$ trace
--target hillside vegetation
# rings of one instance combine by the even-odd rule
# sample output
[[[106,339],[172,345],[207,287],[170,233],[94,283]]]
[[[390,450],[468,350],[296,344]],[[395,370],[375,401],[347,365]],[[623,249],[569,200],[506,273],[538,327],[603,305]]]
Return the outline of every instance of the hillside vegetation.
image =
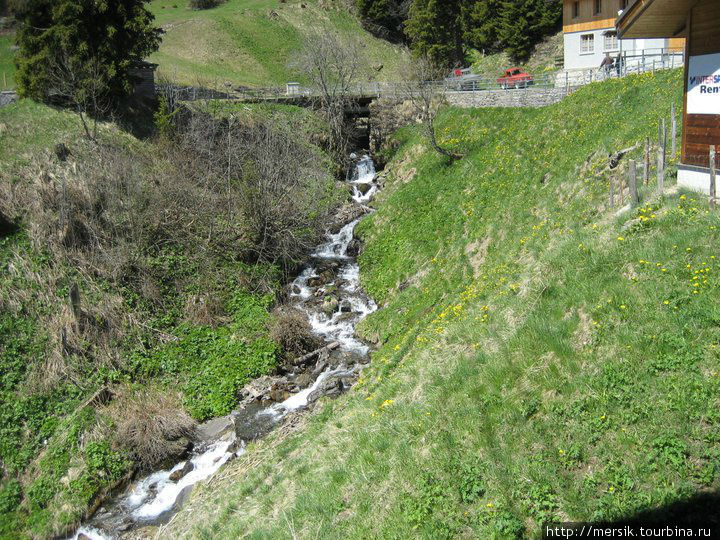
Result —
[[[556,520],[617,520],[655,509],[663,519],[718,521],[712,496],[705,507],[697,497],[720,488],[720,368],[718,219],[698,194],[671,191],[661,198],[654,195],[654,184],[643,189],[641,206],[619,213],[608,208],[608,154],[657,134],[658,115],[667,115],[673,101],[679,111],[682,88],[680,71],[642,75],[587,86],[555,106],[534,110],[444,109],[438,125],[445,142],[466,157],[450,164],[430,149],[416,128],[400,129],[390,155],[385,188],[376,201],[377,212],[359,225],[365,246],[360,258],[364,285],[383,308],[363,322],[362,333],[379,344],[371,363],[350,395],[320,405],[308,420],[256,444],[207,487],[195,491],[188,506],[162,531],[167,538],[258,538],[538,538],[541,522]],[[681,502],[695,501],[683,511]]]
[[[159,74],[181,83],[219,86],[229,83],[236,85],[261,86],[283,85],[290,81],[307,82],[305,75],[292,65],[295,56],[303,47],[303,40],[315,30],[336,32],[342,41],[358,40],[369,71],[364,76],[369,80],[397,80],[401,75],[401,67],[407,58],[407,49],[374,37],[363,29],[359,22],[342,0],[290,0],[283,2],[276,0],[229,0],[209,10],[191,10],[185,2],[169,0],[152,0],[149,8],[156,18],[156,24],[165,31],[160,50],[149,59],[159,64]]]
[[[545,39],[537,44],[529,58],[517,65],[536,77],[557,71],[557,60],[563,58],[563,33],[559,32]],[[515,66],[508,54],[504,52],[500,52],[489,54],[484,54],[474,49],[470,56],[470,62],[473,72],[492,78],[498,77],[507,69]]]
[[[0,33],[0,90],[10,90],[14,88],[14,77],[13,54],[11,47],[13,43],[13,34],[6,34]]]
[[[315,30],[336,32],[342,41],[355,40],[359,42],[367,70],[362,76],[368,80],[400,80],[409,55],[406,47],[389,43],[368,33],[342,0],[290,0],[283,2],[276,0],[228,0],[210,9],[192,10],[187,0],[151,0],[148,7],[156,18],[155,24],[165,32],[160,50],[148,59],[159,64],[157,75],[181,84],[220,87],[230,84],[236,86],[281,86],[290,81],[308,82],[304,74],[293,65],[296,55],[302,50],[304,39]],[[12,34],[0,34],[0,86],[5,74],[8,90],[14,87],[13,72]]]
[[[348,194],[335,186],[332,161],[323,148],[327,127],[314,112],[289,106],[246,106],[233,111],[232,123],[223,120],[228,110],[200,107],[184,121],[188,125],[165,137],[140,141],[112,124],[101,124],[98,144],[85,140],[78,116],[24,99],[0,111],[0,538],[54,537],[68,533],[104,495],[134,471],[156,467],[180,455],[194,438],[196,422],[229,413],[236,404],[236,391],[253,378],[272,371],[284,351],[270,336],[277,318],[271,313],[286,274],[307,243],[316,243],[325,215]],[[260,184],[267,175],[284,179],[276,188],[294,195],[286,207],[275,204],[269,188],[258,201]],[[258,233],[259,214],[284,228],[282,234],[293,237],[294,246],[284,246],[265,222]],[[280,161],[265,153],[270,149],[284,158]],[[225,148],[236,160],[220,157]]]

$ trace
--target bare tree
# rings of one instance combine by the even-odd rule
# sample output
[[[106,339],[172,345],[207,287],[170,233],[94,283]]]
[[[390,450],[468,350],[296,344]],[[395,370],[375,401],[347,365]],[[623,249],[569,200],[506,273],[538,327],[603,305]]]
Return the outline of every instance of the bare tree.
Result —
[[[324,216],[319,204],[331,178],[318,162],[317,156],[297,141],[294,135],[287,130],[258,121],[249,122],[231,114],[220,120],[208,114],[195,112],[182,129],[178,159],[186,177],[191,179],[196,186],[207,186],[207,192],[214,194],[225,216],[237,216],[231,219],[226,218],[215,226],[212,240],[216,243],[224,239],[226,244],[217,248],[232,249],[241,234],[245,248],[256,261],[276,263],[288,270],[305,256],[317,240]],[[242,231],[235,228],[224,230],[219,227],[232,222],[243,223]]]
[[[362,72],[363,63],[361,49],[359,43],[351,38],[342,39],[330,29],[314,29],[305,41],[303,50],[297,61],[297,68],[309,78],[311,83],[318,94],[321,106],[330,125],[333,148],[339,154],[343,154],[347,151],[348,131],[348,124],[345,119],[345,109],[349,98]]]
[[[112,99],[108,91],[108,83],[99,60],[94,57],[85,62],[79,61],[71,58],[67,51],[59,50],[53,57],[50,63],[48,71],[49,84],[48,97],[51,101],[59,102],[72,108],[78,115],[81,121],[83,129],[88,139],[96,142],[98,119],[107,116],[112,110]],[[92,118],[92,128],[89,124],[88,117]]]
[[[240,147],[236,147],[243,171],[245,213],[251,228],[254,248],[259,260],[279,262],[285,266],[293,264],[302,259],[312,248],[316,241],[324,216],[317,203],[322,199],[322,191],[327,184],[328,175],[316,166],[316,157],[304,147],[291,140],[288,134],[277,131],[268,126],[258,125],[244,133]]]
[[[412,104],[422,123],[425,133],[432,148],[440,154],[452,160],[461,159],[463,156],[444,148],[438,143],[435,131],[435,121],[442,98],[443,85],[437,84],[445,78],[445,71],[435,65],[428,57],[422,57],[415,60],[409,70],[410,76],[403,84],[403,94]]]

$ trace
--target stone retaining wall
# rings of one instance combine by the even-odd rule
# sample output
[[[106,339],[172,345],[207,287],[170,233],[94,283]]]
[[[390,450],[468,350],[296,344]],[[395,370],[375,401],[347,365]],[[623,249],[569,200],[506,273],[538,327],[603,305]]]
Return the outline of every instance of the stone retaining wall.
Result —
[[[10,104],[17,100],[17,94],[12,91],[2,91],[0,94],[0,107],[2,107]]]
[[[455,106],[466,108],[497,107],[543,107],[561,101],[569,92],[564,88],[528,88],[524,89],[477,91],[473,92],[446,92],[445,96],[448,103]]]

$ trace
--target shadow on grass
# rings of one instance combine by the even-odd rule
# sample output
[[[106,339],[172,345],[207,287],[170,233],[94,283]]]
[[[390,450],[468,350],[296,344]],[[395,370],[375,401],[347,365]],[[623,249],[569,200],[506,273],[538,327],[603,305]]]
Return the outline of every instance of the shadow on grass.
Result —
[[[717,538],[720,537],[720,492],[708,492],[694,495],[687,499],[667,504],[659,507],[646,509],[617,522],[621,524],[639,524],[643,523],[656,524],[664,524],[682,526],[712,526]]]
[[[155,132],[154,117],[158,102],[156,98],[142,97],[132,97],[123,101],[118,108],[116,115],[116,121],[119,127],[139,139],[145,139],[151,137]]]
[[[617,531],[629,528],[635,532],[634,537],[640,537],[640,527],[656,530],[670,528],[663,537],[683,537],[720,538],[720,492],[709,492],[696,494],[686,499],[651,508],[642,510],[615,521],[603,522],[552,524],[547,524],[552,527],[562,525],[567,529],[574,530],[574,534],[564,537],[593,537],[588,533],[587,526],[592,525],[593,530],[598,531],[605,529],[611,529]],[[543,525],[542,539],[558,538],[557,534],[550,534]],[[687,529],[693,529],[693,534],[687,534]],[[646,535],[648,537],[652,537],[651,533]]]
[[[19,229],[18,225],[7,218],[0,212],[0,239],[4,237],[10,236],[18,231]]]

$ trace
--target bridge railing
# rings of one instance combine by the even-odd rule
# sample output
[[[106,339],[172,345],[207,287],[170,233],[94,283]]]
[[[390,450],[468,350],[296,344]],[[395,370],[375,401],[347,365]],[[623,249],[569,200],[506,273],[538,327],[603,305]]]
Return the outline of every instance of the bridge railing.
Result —
[[[552,72],[533,77],[531,82],[511,82],[505,85],[496,78],[478,75],[473,75],[422,83],[440,93],[453,92],[481,92],[507,90],[546,89],[559,88],[567,90],[605,79],[621,77],[635,73],[644,73],[683,66],[683,53],[667,51],[661,55],[640,54],[636,55],[626,54],[620,66]],[[214,99],[260,100],[274,100],[281,101],[305,98],[320,98],[320,92],[314,88],[297,84],[293,85],[258,88],[227,88],[220,90],[188,86],[164,85],[172,88],[179,99],[188,101]],[[352,98],[404,98],[413,93],[413,88],[406,82],[378,82],[359,83],[349,88],[345,95]],[[164,87],[158,84],[158,91],[162,92]]]
[[[439,92],[468,91],[481,91],[511,89],[538,88],[550,88],[556,86],[555,77],[551,74],[546,74],[538,77],[534,77],[532,81],[526,82],[511,83],[504,85],[494,78],[479,76],[472,76],[455,79],[451,78],[440,81],[426,81],[423,86],[430,87]],[[347,95],[357,98],[368,97],[404,97],[414,92],[413,85],[406,82],[368,82],[354,85],[348,89]],[[280,97],[319,97],[319,92],[311,87],[296,86],[291,93],[276,94],[271,91],[264,94],[269,97],[273,95]]]

